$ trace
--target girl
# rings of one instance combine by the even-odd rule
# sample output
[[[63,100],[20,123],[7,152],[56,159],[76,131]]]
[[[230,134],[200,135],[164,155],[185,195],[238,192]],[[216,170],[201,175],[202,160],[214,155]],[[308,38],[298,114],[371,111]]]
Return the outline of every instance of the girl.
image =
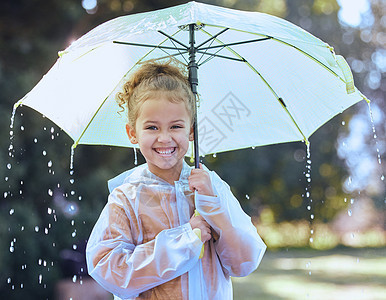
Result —
[[[230,276],[246,276],[256,269],[266,249],[250,219],[243,211],[227,185],[215,172],[209,171],[201,165],[199,169],[191,169],[184,160],[189,142],[193,140],[192,126],[195,101],[188,80],[178,68],[168,63],[153,63],[145,63],[124,86],[124,91],[118,94],[118,102],[121,107],[127,104],[128,114],[127,134],[132,144],[138,144],[146,163],[122,174],[109,182],[110,193],[107,204],[103,210],[90,236],[86,251],[89,274],[106,289],[122,299],[232,299],[232,288]],[[204,256],[199,257],[204,244]],[[201,236],[194,233],[200,228]],[[198,216],[193,215],[195,210],[199,212]]]

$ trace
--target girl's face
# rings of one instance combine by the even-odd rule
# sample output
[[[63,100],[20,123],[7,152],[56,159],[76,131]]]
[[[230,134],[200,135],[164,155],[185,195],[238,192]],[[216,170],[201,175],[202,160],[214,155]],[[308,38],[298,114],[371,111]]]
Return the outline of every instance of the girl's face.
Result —
[[[126,129],[131,142],[135,144],[138,143],[142,154],[145,158],[151,172],[161,178],[171,183],[179,179],[179,176],[182,169],[183,159],[188,149],[189,141],[193,141],[193,132],[190,117],[184,102],[171,103],[163,93],[158,93],[143,102],[134,128],[127,125]]]

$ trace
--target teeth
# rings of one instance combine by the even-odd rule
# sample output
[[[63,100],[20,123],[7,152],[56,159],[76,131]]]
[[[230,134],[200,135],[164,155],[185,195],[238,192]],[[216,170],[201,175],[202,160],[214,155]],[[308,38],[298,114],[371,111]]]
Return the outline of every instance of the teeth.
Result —
[[[162,149],[164,150],[160,149],[156,149],[156,152],[160,154],[170,154],[174,152],[175,148],[171,148],[167,149]]]

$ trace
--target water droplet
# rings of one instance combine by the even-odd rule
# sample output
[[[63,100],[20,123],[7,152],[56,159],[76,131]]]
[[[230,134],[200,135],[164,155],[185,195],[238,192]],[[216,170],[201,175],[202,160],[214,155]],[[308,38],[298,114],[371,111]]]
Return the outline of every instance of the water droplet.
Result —
[[[8,278],[7,281],[8,284],[11,283],[11,278]]]
[[[39,265],[43,264],[42,263],[42,259],[39,259],[38,262]]]
[[[71,220],[71,225],[74,226],[75,222],[74,220]]]
[[[246,195],[246,199],[249,200],[250,199],[249,195]]]
[[[9,250],[12,254],[14,251],[14,247],[12,246],[11,245]]]
[[[308,192],[306,192],[306,197],[309,198],[310,197],[310,193]]]
[[[311,235],[315,232],[314,231],[312,228],[310,231]]]
[[[73,250],[75,250],[77,249],[77,245],[75,244],[73,244],[73,248],[72,246]]]
[[[54,127],[51,127],[51,133],[54,133],[55,130]]]
[[[217,156],[216,152],[215,154],[214,152],[213,157],[216,158]]]
[[[39,274],[39,278],[38,276],[39,280],[39,284],[43,283],[42,282],[42,278],[43,278],[42,274]]]
[[[7,165],[8,170],[9,169],[13,168],[12,167],[12,166],[9,162]]]
[[[8,194],[8,192],[4,192],[3,197],[6,198],[7,198]]]
[[[72,184],[74,184],[74,179],[70,179],[69,182]]]
[[[344,198],[344,202],[347,202],[347,198]]]
[[[75,230],[72,234],[72,237],[75,237],[76,236],[76,232]]]
[[[4,180],[7,182],[9,179],[9,177],[5,177]]]
[[[45,234],[48,235],[49,231],[48,232],[48,228],[45,228]]]
[[[344,126],[345,124],[345,120],[344,122],[343,120],[341,124]]]
[[[51,168],[53,164],[51,160],[50,160],[47,165],[49,165],[47,166]]]
[[[49,196],[53,196],[53,191],[50,189],[48,189],[48,194]]]
[[[21,131],[24,131],[25,127],[24,129],[24,126],[20,126]]]
[[[36,231],[34,232],[39,232],[39,227],[37,226],[35,226],[34,230]]]
[[[313,238],[312,237],[309,239],[310,243],[313,243]]]
[[[46,156],[47,154],[47,153],[44,149],[42,152],[43,156]]]
[[[10,209],[9,214],[12,215],[13,215],[15,211],[12,207],[12,209]]]
[[[36,138],[34,138],[34,143],[38,143],[38,139]]]
[[[311,214],[310,217],[312,219],[314,219],[314,214]]]
[[[382,176],[380,178],[383,182],[385,177],[384,176],[384,175],[380,175]]]
[[[75,283],[77,280],[77,275],[74,275],[72,279],[73,282]]]
[[[52,214],[52,209],[51,208],[47,208],[47,212],[48,214]]]
[[[351,204],[353,204],[355,200],[354,198],[351,198],[350,201]]]
[[[137,165],[138,163],[137,153],[136,148],[132,148],[134,149],[134,165]]]
[[[311,206],[309,204],[307,207],[307,210],[311,210]]]
[[[351,218],[352,214],[352,210],[350,208],[348,211],[348,216],[350,216]]]
[[[82,200],[82,196],[79,196],[78,199],[80,202]]]
[[[75,191],[73,190],[69,193],[71,193],[71,195],[75,195]]]

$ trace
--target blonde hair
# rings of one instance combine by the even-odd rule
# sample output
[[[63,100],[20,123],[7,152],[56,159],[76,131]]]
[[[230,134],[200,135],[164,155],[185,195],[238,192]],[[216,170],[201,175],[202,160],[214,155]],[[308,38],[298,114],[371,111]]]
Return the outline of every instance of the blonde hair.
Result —
[[[184,102],[191,119],[192,124],[194,122],[195,98],[191,90],[189,82],[186,75],[185,76],[186,71],[176,65],[172,65],[171,61],[164,63],[149,61],[142,65],[136,72],[132,74],[128,81],[123,85],[123,92],[118,92],[116,96],[118,105],[124,110],[125,106],[128,110],[128,125],[135,129],[135,125],[142,103],[157,93],[164,93],[170,102]]]

